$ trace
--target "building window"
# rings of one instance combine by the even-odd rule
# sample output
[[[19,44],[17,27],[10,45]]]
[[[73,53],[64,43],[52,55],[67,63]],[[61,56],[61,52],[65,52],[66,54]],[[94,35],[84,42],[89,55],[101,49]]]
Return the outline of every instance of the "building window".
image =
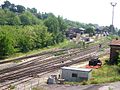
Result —
[[[72,77],[77,77],[77,74],[76,73],[72,73]]]

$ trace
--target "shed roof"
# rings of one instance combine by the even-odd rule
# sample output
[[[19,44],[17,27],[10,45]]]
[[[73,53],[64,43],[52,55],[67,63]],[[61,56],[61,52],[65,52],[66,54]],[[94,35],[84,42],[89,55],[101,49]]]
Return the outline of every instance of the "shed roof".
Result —
[[[93,69],[81,68],[69,67],[63,67],[60,69],[69,70],[75,70],[80,71],[89,72]]]
[[[120,46],[120,40],[117,40],[115,39],[111,41],[110,46]]]

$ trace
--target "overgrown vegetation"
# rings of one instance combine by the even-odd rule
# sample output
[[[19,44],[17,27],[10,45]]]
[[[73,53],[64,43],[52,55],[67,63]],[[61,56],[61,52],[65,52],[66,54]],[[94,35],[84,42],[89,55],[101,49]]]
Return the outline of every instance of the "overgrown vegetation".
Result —
[[[65,37],[65,33],[66,27],[65,23],[62,17],[58,16],[57,18],[54,14],[50,13],[37,13],[37,9],[33,8],[27,8],[27,10],[24,6],[20,5],[15,5],[9,2],[10,1],[5,1],[4,4],[1,5],[2,8],[0,8],[0,58],[5,58],[3,57],[8,56],[15,53],[20,52],[27,52],[31,50],[47,47],[52,45],[59,44],[59,43],[64,41]]]

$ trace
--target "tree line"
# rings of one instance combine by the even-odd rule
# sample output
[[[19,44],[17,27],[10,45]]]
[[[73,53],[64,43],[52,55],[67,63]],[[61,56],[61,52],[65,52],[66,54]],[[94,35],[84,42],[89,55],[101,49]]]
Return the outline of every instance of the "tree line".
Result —
[[[37,14],[37,9],[33,8],[32,9],[28,8],[26,9],[24,6],[20,5],[16,5],[12,4],[8,1],[5,1],[4,4],[1,5],[0,12],[0,58],[13,54],[17,52],[27,52],[34,49],[43,48],[52,45],[57,44],[64,41],[65,37],[65,31],[67,27],[64,21],[63,17],[59,16],[56,17],[53,13],[42,13],[38,12]]]
[[[8,56],[15,53],[20,52],[28,52],[28,51],[40,48],[42,48],[57,44],[64,41],[66,38],[65,34],[67,29],[71,27],[82,28],[80,27],[85,28],[87,34],[88,33],[94,33],[94,30],[91,28],[95,25],[91,24],[86,24],[74,21],[73,21],[66,19],[62,19],[64,18],[60,16],[56,16],[52,13],[40,12],[38,12],[36,8],[25,8],[24,6],[20,5],[16,5],[8,1],[5,1],[4,4],[0,5],[0,58],[5,57],[3,56]]]

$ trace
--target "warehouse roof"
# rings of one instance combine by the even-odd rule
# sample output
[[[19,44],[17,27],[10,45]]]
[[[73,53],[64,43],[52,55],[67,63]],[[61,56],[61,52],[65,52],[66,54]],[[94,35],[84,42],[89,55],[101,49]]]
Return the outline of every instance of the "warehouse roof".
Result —
[[[69,70],[73,70],[80,71],[89,72],[93,69],[81,68],[69,67],[63,67],[60,69]]]
[[[120,40],[116,39],[115,39],[111,41],[110,46],[120,46]]]

